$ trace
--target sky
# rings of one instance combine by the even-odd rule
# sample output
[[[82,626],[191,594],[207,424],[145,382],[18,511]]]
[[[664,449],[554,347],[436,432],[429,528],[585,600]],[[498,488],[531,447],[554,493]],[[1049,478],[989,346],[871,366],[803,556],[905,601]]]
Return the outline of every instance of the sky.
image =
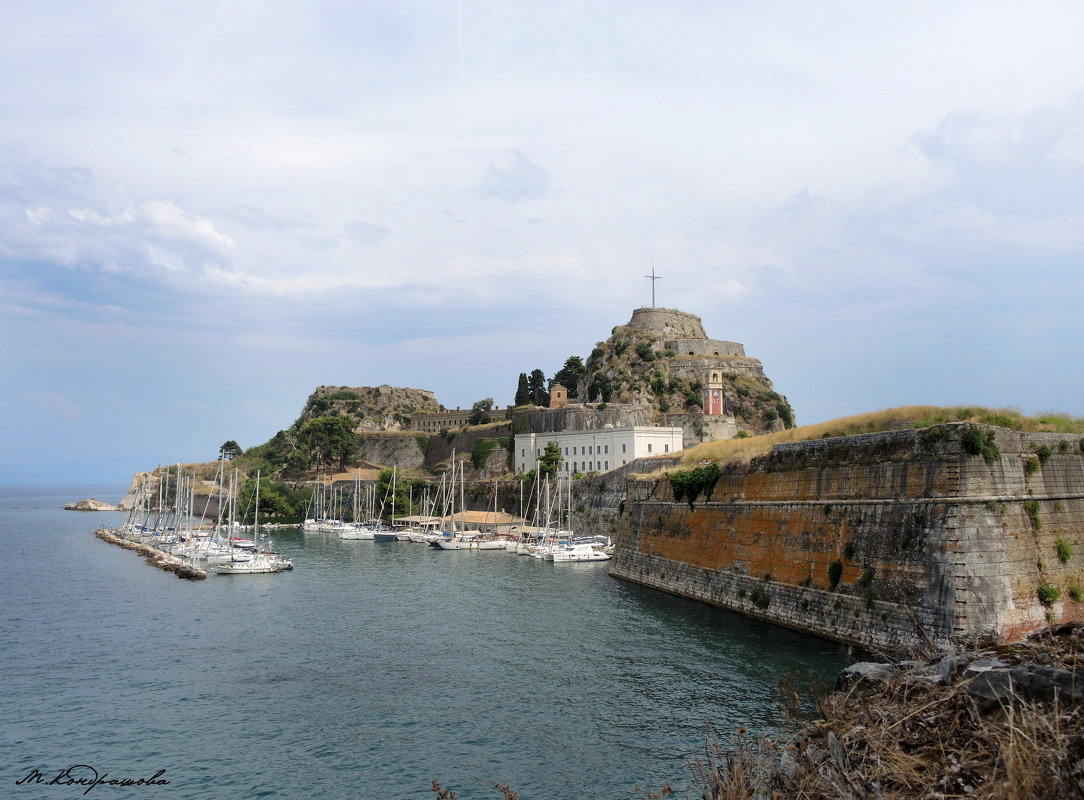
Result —
[[[158,464],[213,460],[226,440],[253,447],[294,422],[314,387],[390,385],[429,389],[450,409],[491,396],[502,408],[513,400],[519,373],[539,368],[551,377],[571,354],[583,356],[652,299],[650,273],[657,272],[655,304],[699,315],[710,338],[742,342],[794,408],[798,425],[907,404],[974,405],[1084,416],[1084,6],[1078,2],[606,2],[389,1],[0,2],[0,483],[123,481]]]

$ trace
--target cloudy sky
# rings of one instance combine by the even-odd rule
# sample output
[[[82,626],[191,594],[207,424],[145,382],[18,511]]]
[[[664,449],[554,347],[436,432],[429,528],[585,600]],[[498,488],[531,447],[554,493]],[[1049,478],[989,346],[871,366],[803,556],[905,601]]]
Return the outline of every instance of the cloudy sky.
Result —
[[[658,271],[657,304],[700,315],[710,337],[742,342],[794,407],[800,425],[907,403],[972,404],[1084,415],[1084,6],[1077,2],[540,2],[416,1],[326,2],[0,2],[0,370],[0,482],[119,481],[158,463],[212,459],[227,438],[251,447],[291,424],[316,385],[397,385],[432,389],[448,408],[492,396],[502,407],[512,399],[518,374],[538,367],[551,376],[570,354],[583,355],[652,298],[647,272]]]

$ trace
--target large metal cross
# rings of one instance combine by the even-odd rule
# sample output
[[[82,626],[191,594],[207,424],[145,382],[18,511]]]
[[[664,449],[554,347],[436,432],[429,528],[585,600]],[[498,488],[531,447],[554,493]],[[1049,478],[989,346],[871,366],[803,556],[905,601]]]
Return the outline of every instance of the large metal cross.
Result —
[[[649,278],[652,282],[652,307],[655,307],[655,281],[661,279],[661,276],[655,276],[654,266],[652,263],[652,274],[643,276]]]

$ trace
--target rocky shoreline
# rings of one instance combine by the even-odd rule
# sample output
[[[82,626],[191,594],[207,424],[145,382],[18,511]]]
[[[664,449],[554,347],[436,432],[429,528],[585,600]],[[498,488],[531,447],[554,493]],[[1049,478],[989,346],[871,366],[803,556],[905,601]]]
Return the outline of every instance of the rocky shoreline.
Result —
[[[121,510],[118,506],[113,505],[94,499],[88,498],[80,501],[68,503],[64,506],[64,510],[100,512],[109,512]]]

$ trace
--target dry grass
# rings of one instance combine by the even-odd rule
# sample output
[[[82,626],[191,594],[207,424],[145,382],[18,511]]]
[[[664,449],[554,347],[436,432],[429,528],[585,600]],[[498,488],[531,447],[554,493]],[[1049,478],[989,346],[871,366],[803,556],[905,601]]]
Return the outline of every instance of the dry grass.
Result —
[[[968,422],[995,425],[1025,432],[1043,432],[1084,433],[1084,418],[1073,418],[1067,415],[1050,413],[1032,417],[1025,416],[1017,409],[989,409],[977,407],[904,406],[847,417],[819,424],[803,426],[765,435],[707,442],[685,451],[681,463],[690,464],[708,460],[717,462],[722,465],[747,463],[752,459],[769,454],[774,444],[877,432],[903,427],[921,428],[936,424],[950,422]]]
[[[801,714],[801,697],[791,677],[780,680],[784,715],[796,731],[778,765],[769,757],[776,743],[766,740],[755,743],[736,736],[732,752],[724,754],[715,739],[709,738],[706,764],[696,760],[691,766],[702,800],[754,800],[765,797],[792,800],[828,800],[870,798],[885,800],[936,800],[965,797],[986,800],[1052,800],[1084,797],[1084,706],[1016,701],[982,714],[966,690],[970,679],[944,685],[906,671],[873,689],[859,683],[849,691],[832,694],[814,686],[815,720]],[[1071,669],[1083,666],[1084,627],[1067,634],[1043,634],[1019,645],[1000,649],[997,654],[1011,663],[1035,663]]]

